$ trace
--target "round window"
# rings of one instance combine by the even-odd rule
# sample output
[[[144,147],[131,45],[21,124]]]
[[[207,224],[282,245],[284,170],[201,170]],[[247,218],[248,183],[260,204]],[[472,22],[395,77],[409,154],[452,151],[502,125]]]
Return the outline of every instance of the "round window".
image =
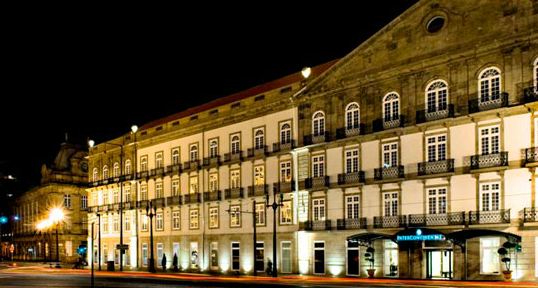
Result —
[[[428,22],[426,26],[427,31],[430,33],[435,33],[441,30],[443,27],[445,23],[445,19],[443,17],[439,16],[436,16],[431,19]]]

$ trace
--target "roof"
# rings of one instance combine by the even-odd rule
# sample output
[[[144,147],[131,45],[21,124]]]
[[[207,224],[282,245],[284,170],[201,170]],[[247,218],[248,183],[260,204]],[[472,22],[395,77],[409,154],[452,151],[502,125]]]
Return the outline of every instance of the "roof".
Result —
[[[222,97],[201,105],[189,108],[183,111],[152,121],[141,126],[141,130],[148,129],[157,126],[182,118],[215,108],[224,105],[232,103],[240,100],[276,89],[287,86],[291,84],[299,82],[303,79],[301,73],[297,72],[269,82],[229,95],[224,97]],[[337,59],[312,67],[311,78],[320,75],[338,61]]]

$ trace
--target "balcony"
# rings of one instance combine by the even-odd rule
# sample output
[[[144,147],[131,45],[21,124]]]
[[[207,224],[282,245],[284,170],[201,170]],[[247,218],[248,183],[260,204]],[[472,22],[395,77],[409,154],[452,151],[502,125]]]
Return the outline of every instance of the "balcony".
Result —
[[[203,166],[207,166],[214,167],[220,165],[220,155],[214,155],[216,156],[209,157],[205,157],[203,160]]]
[[[538,101],[538,87],[531,86],[523,89],[523,94],[525,103],[528,103]]]
[[[532,164],[538,162],[538,147],[533,147],[531,148],[526,148],[525,151],[525,165]],[[531,165],[529,166],[533,166],[535,165]]]
[[[295,148],[295,140],[292,139],[288,142],[283,142],[285,143],[279,142],[273,143],[273,149],[272,151],[273,153],[283,151],[289,151],[294,148]]]
[[[538,209],[534,207],[532,208],[524,208],[523,213],[523,222],[525,223],[534,222],[538,222]]]
[[[303,140],[304,144],[305,145],[309,145],[327,142],[330,141],[330,133],[327,131],[324,132],[319,134],[305,135]]]
[[[345,127],[337,128],[336,133],[336,139],[342,139],[355,136],[364,135],[366,130],[365,125],[366,124],[361,123],[360,124],[353,127]]]
[[[237,188],[233,188],[225,189],[225,199],[240,199],[244,198],[244,189],[241,187],[235,187]]]
[[[394,116],[394,115],[388,118],[379,118],[373,121],[373,131],[375,132],[379,132],[381,131],[399,127],[404,127],[404,118],[402,115]]]
[[[166,173],[169,174],[173,174],[177,175],[181,173],[182,168],[181,164],[177,163],[178,164],[168,165],[166,168]]]
[[[247,153],[247,157],[254,157],[265,156],[267,152],[267,145],[263,145],[261,146],[252,148],[248,148]]]
[[[152,177],[159,177],[163,175],[164,173],[164,167],[159,167],[157,168],[151,169],[149,174],[151,178]]]
[[[161,208],[165,207],[165,200],[166,200],[163,196],[162,198],[158,198],[154,199],[154,204],[156,208]]]
[[[275,192],[280,193],[287,193],[292,192],[294,191],[295,183],[293,180],[289,182],[281,182],[273,183],[273,187],[275,187]]]
[[[434,161],[424,162],[418,163],[418,176],[424,176],[438,174],[449,173],[453,173],[454,171],[454,159],[447,159],[445,160]]]
[[[136,207],[136,201],[127,201],[123,203],[123,208],[124,210],[135,209]]]
[[[416,123],[418,124],[436,120],[454,117],[454,106],[453,104],[449,104],[444,107],[434,107],[431,109],[420,110],[416,112]]]
[[[489,154],[479,155],[475,155],[471,156],[471,170],[481,169],[486,168],[497,167],[508,166],[508,152],[503,151],[503,152]]]
[[[183,203],[185,204],[200,203],[200,193],[189,193],[191,194],[186,194],[182,197],[184,197],[184,199]]]
[[[316,231],[331,230],[331,220],[320,220],[314,221],[308,220],[310,221],[301,222],[300,225],[299,230],[312,231]]]
[[[510,223],[510,209],[499,209],[501,210],[489,211],[469,211],[469,225],[486,224],[495,224]]]
[[[398,166],[397,166],[378,168],[374,169],[374,180],[378,181],[396,179],[405,177],[404,168],[403,164]]]
[[[226,153],[224,155],[224,162],[235,162],[242,161],[242,155],[243,151],[234,151],[236,152]]]
[[[337,230],[347,230],[366,229],[367,227],[367,220],[366,216],[361,218],[351,218],[337,219]]]
[[[408,215],[408,223],[409,227],[416,227],[439,226],[461,225],[465,225],[465,212],[451,212],[453,213],[439,214],[412,214]]]
[[[305,179],[305,189],[319,189],[328,188],[330,184],[329,176],[323,176],[319,177],[310,177]]]
[[[356,185],[360,183],[365,183],[365,175],[364,171],[358,171],[356,172],[344,173],[338,174],[338,185]]]
[[[248,197],[263,196],[264,196],[268,195],[268,185],[266,184],[262,185],[253,185],[248,187]]]
[[[182,204],[182,200],[181,196],[177,195],[176,196],[172,196],[168,197],[167,198],[166,202],[167,206],[180,205]]]
[[[143,171],[137,172],[137,177],[138,179],[143,178],[148,178],[149,176],[149,172],[146,170],[141,170]]]
[[[197,158],[196,160],[192,160],[190,161],[184,162],[183,166],[183,170],[191,171],[200,169],[200,162]]]
[[[401,215],[397,216],[375,216],[374,219],[374,228],[402,228],[406,226],[406,216],[404,215]]]
[[[485,99],[485,102],[484,100],[476,99],[469,100],[469,113],[473,113],[495,109],[508,106],[508,96],[509,96],[507,92],[503,92],[495,99]]]
[[[221,201],[222,199],[221,195],[221,191],[219,190],[215,190],[217,191],[205,192],[204,191],[203,198],[205,202],[212,201]]]

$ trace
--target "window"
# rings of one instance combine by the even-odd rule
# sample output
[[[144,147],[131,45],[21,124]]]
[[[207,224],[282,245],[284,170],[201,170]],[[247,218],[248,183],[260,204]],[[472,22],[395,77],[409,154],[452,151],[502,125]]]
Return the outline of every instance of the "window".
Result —
[[[427,190],[428,204],[428,213],[431,214],[443,214],[447,213],[447,190],[446,186],[441,188],[428,188]]]
[[[261,226],[265,225],[265,214],[266,210],[265,203],[257,203],[255,208],[256,216],[256,224],[257,226]]]
[[[291,143],[291,125],[288,123],[283,123],[280,129],[280,143],[282,144],[286,144]]]
[[[538,58],[536,58],[534,64],[534,91],[537,92],[538,92]],[[538,272],[538,269],[537,270]]]
[[[120,175],[120,166],[118,162],[115,162],[113,166],[113,177],[119,177]]]
[[[161,151],[155,153],[155,168],[162,168],[164,166],[163,159],[163,152]]]
[[[264,255],[264,242],[262,241],[260,241],[256,243],[255,266],[256,271],[262,272],[263,271],[264,271],[265,258]]]
[[[346,173],[351,173],[358,172],[359,170],[359,160],[358,156],[359,154],[359,150],[357,149],[353,149],[351,150],[346,150],[345,153],[345,165],[346,165],[345,169]]]
[[[316,178],[317,177],[323,177],[324,175],[324,155],[319,155],[317,156],[313,156],[312,159],[312,177]]]
[[[384,192],[383,194],[382,192],[383,202],[383,212],[384,212],[383,216],[397,216],[398,214],[398,192]]]
[[[69,208],[71,208],[71,195],[67,194],[65,194],[64,197],[64,207]]]
[[[497,237],[489,237],[487,238],[480,238],[480,256],[481,274],[499,274],[500,267],[499,256],[497,252],[500,246],[500,239]]]
[[[394,143],[390,143],[384,144],[382,145],[383,155],[383,166],[384,168],[393,167],[398,165],[398,143],[396,142],[392,142]]]
[[[93,181],[97,181],[99,180],[98,177],[98,170],[97,168],[93,168],[93,174],[92,172],[93,176],[92,177]]]
[[[209,209],[209,228],[218,228],[219,226],[219,211],[218,207],[212,207],[210,208]]]
[[[219,264],[218,263],[218,242],[211,242],[210,245],[210,265],[212,270],[218,269]]]
[[[190,215],[189,222],[189,228],[192,229],[198,229],[199,227],[199,213],[198,209],[191,209],[189,212],[189,217]]]
[[[107,191],[103,191],[103,205],[105,205],[109,204],[108,192]]]
[[[287,225],[292,224],[293,215],[292,212],[292,201],[282,201],[282,205],[280,208],[280,224],[283,225]]]
[[[314,241],[314,274],[325,274],[325,242],[323,241]]]
[[[232,254],[231,252],[232,258],[232,265],[231,269],[234,271],[239,271],[240,269],[240,243],[238,242],[232,242],[231,245]]]
[[[108,233],[109,224],[108,221],[108,216],[103,215],[102,218],[102,227],[103,225],[102,229],[104,233]]]
[[[159,265],[162,261],[163,255],[163,243],[157,243],[156,248],[157,246],[157,263],[159,263]]]
[[[131,174],[132,170],[131,172],[131,159],[130,161],[129,159],[125,161],[125,174],[127,175]]]
[[[254,185],[256,186],[265,184],[264,177],[264,167],[263,165],[259,165],[254,167]]]
[[[113,199],[112,203],[119,203],[119,195],[117,187],[116,189],[115,187],[112,191]]]
[[[130,231],[130,218],[129,214],[125,214],[124,219],[124,226],[125,231]]]
[[[172,211],[172,229],[175,230],[179,230],[180,228],[180,211]]]
[[[143,171],[147,171],[148,169],[148,160],[147,155],[145,155],[140,157],[140,170]]]
[[[500,142],[500,130],[499,126],[488,127],[480,128],[480,136],[479,134],[480,142],[480,154],[484,155],[491,154],[499,153],[500,147],[499,148]]]
[[[497,211],[500,207],[499,203],[500,189],[500,185],[497,181],[493,183],[484,183],[480,184],[480,211]]]
[[[189,194],[198,193],[198,175],[192,175],[194,176],[189,177]]]
[[[446,149],[447,145],[446,144],[447,136],[445,134],[441,135],[428,137],[426,138],[427,148],[427,156],[428,162],[432,162],[445,160],[446,158]]]
[[[261,129],[257,129],[255,132],[255,136],[254,141],[255,147],[253,148],[257,149],[261,149],[264,148],[264,131]]]
[[[443,111],[447,109],[448,93],[448,87],[445,81],[441,80],[436,80],[427,86],[426,91],[426,99],[427,113],[430,113],[438,111]]]
[[[232,154],[236,154],[240,153],[240,139],[239,135],[233,135],[231,138],[231,145],[230,150]]]
[[[209,175],[209,192],[213,192],[218,191],[218,175],[217,173],[213,173]]]
[[[383,100],[383,116],[384,122],[386,122],[394,120],[399,120],[399,96],[396,92],[391,92],[386,95]]]
[[[281,268],[281,273],[291,273],[292,271],[292,259],[291,246],[291,242],[289,241],[282,241],[281,244],[281,263],[280,270]]]
[[[163,213],[157,213],[156,216],[156,230],[160,231],[164,230],[164,224],[163,217]]]
[[[324,112],[320,111],[316,112],[315,112],[312,118],[312,132],[313,136],[319,136],[324,135],[325,131],[325,123]]]
[[[218,141],[216,140],[210,140],[209,143],[209,157],[212,158],[217,157],[218,155]]]
[[[143,243],[142,246],[142,262],[143,266],[147,266],[148,264],[148,245],[147,243]]]
[[[291,169],[291,161],[285,161],[280,163],[280,182],[284,183],[288,183],[291,182],[292,178]]]
[[[351,196],[347,196],[346,199],[346,218],[349,219],[358,219],[359,217],[359,195],[355,195]]]
[[[198,160],[198,148],[197,144],[193,144],[190,146],[190,150],[189,159],[190,161],[194,161]]]
[[[230,206],[230,227],[240,227],[241,225],[241,217],[240,206],[238,205],[232,205],[234,206]]]
[[[131,200],[131,186],[128,182],[127,184],[124,184],[124,194],[125,198],[124,201],[127,202],[131,202],[132,198]]]
[[[500,70],[495,67],[490,67],[485,69],[480,73],[479,78],[479,98],[480,102],[485,102],[493,100],[496,100],[500,98],[501,80]]]
[[[144,183],[140,185],[140,198],[143,202],[143,200],[148,200],[147,185],[148,184]]]
[[[109,178],[108,170],[108,166],[106,165],[104,166],[103,167],[102,172],[103,180],[105,180]]]
[[[176,165],[180,163],[180,153],[179,148],[173,148],[171,154],[171,161],[172,165]]]
[[[112,218],[113,222],[113,226],[112,231],[117,232],[119,232],[119,215],[113,215]]]
[[[86,209],[88,206],[88,200],[86,195],[82,195],[81,198],[81,207],[82,209]]]
[[[360,120],[359,113],[359,105],[355,102],[351,102],[353,103],[348,104],[346,108],[346,130],[358,129],[359,127]]]
[[[146,215],[141,215],[142,221],[141,220],[142,225],[141,230],[144,231],[148,231],[148,227],[149,217]]]
[[[313,206],[312,210],[313,214],[313,217],[312,217],[314,221],[321,221],[325,220],[325,199],[313,199],[312,202],[313,202]]]
[[[171,182],[171,188],[172,196],[176,196],[180,195],[179,186],[180,186],[179,179],[173,179]]]
[[[240,177],[240,170],[238,169],[234,170],[231,170],[230,173],[230,188],[238,188],[241,186]]]
[[[155,198],[164,198],[163,188],[163,184],[161,180],[155,182]]]

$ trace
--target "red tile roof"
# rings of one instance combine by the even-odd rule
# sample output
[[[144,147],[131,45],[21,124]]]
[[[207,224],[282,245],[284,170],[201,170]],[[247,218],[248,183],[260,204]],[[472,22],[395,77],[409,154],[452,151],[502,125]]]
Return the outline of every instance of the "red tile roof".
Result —
[[[224,105],[228,104],[253,96],[272,90],[284,87],[302,80],[302,76],[300,72],[299,72],[250,88],[246,90],[222,97],[201,105],[189,108],[183,111],[155,120],[143,125],[140,130],[148,129],[157,126],[192,115]],[[320,75],[338,61],[340,59],[337,59],[321,64],[312,68],[311,77],[314,77]]]

